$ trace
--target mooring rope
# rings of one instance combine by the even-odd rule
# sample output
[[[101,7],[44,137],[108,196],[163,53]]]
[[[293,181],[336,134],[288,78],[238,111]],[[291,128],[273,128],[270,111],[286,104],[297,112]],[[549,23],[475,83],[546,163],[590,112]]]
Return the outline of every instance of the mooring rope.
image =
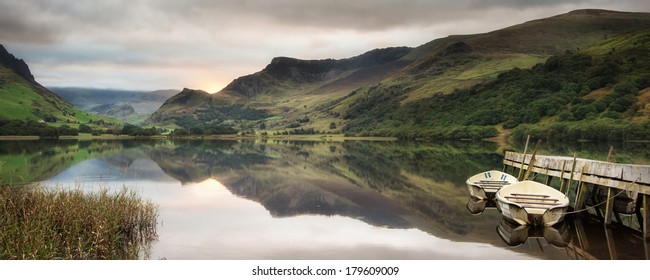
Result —
[[[592,206],[586,207],[584,209],[573,211],[565,212],[561,215],[565,215],[574,214],[590,210],[600,206],[608,201],[613,199],[617,196],[625,191],[625,189],[622,189],[621,191],[609,198],[599,203]],[[632,182],[627,186],[629,187],[635,184],[636,184],[636,180]]]

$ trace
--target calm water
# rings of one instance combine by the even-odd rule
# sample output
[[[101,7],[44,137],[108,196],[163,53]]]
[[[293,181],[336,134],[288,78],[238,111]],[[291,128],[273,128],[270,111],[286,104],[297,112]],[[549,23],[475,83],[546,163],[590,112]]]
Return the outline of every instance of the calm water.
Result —
[[[0,142],[0,174],[4,183],[40,182],[50,188],[80,188],[88,190],[129,188],[159,205],[159,239],[150,251],[152,259],[546,259],[575,259],[575,247],[591,258],[647,259],[648,246],[636,232],[620,227],[605,230],[599,220],[590,218],[570,218],[558,227],[545,230],[517,228],[502,220],[500,213],[492,206],[471,201],[464,182],[468,176],[490,169],[502,169],[502,149],[493,143],[471,142],[437,144],[393,142],[300,142],[283,141],[253,142],[218,141],[6,141]],[[609,147],[582,144],[571,147],[547,145],[543,153],[570,154],[576,151],[581,157],[606,158]],[[629,144],[615,149],[615,161],[648,163],[648,144]],[[629,223],[637,218],[623,215],[621,221]]]

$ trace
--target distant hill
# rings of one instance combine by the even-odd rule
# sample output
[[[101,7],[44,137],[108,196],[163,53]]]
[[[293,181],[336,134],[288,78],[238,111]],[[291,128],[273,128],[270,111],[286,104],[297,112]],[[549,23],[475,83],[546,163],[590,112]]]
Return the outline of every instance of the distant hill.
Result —
[[[154,112],[169,98],[179,92],[173,89],[152,91],[136,91],[105,89],[63,87],[51,87],[50,90],[54,92],[75,106],[92,113],[113,117],[125,121],[136,124],[140,123]]]
[[[252,108],[240,102],[236,102],[237,99],[224,94],[210,94],[204,91],[185,88],[179,93],[169,99],[153,114],[145,121],[145,124],[150,124],[174,126],[179,126],[187,128],[201,124],[210,123],[220,123],[227,120],[242,120],[255,121],[267,117],[266,113],[262,110]]]
[[[645,75],[645,67],[635,64],[616,63],[628,70],[619,72],[607,83],[588,82],[597,74],[579,75],[585,79],[569,85],[571,77],[561,77],[559,73],[575,75],[577,71],[598,71],[611,57],[626,60],[633,54],[646,52],[646,56],[636,55],[637,61],[645,61],[648,47],[640,43],[650,27],[650,13],[635,13],[598,10],[579,10],[556,16],[532,21],[484,34],[452,36],[434,40],[416,48],[399,47],[375,50],[347,59],[304,60],[282,57],[274,58],[267,67],[256,73],[236,79],[223,90],[212,95],[200,95],[206,102],[195,102],[190,105],[180,102],[189,97],[169,99],[147,122],[151,123],[189,127],[200,123],[238,121],[242,127],[262,127],[272,133],[299,128],[315,129],[321,132],[410,137],[476,138],[506,133],[522,124],[562,121],[554,115],[546,112],[538,117],[525,115],[530,112],[529,107],[544,91],[530,92],[535,87],[506,87],[515,85],[498,84],[509,75],[522,75],[518,79],[527,80],[541,74],[545,80],[542,84],[557,85],[547,91],[562,97],[566,91],[579,92],[569,100],[554,98],[555,113],[573,114],[578,108],[573,102],[589,93],[569,87],[590,88],[598,84],[604,93],[611,92],[615,87]],[[644,121],[647,117],[637,116],[635,112],[619,112],[621,121]],[[625,52],[608,42],[623,40],[631,34],[638,34],[630,42],[618,44],[630,44]],[[644,93],[632,100],[636,107],[644,108],[648,102]],[[219,110],[223,107],[244,109],[254,114],[228,114],[227,110]],[[581,59],[590,59],[591,63],[582,67],[564,67],[563,63],[580,63]],[[543,67],[551,56],[563,66],[549,69]],[[521,91],[529,91],[529,99],[517,99]],[[496,101],[495,95],[513,105],[506,107]],[[480,98],[486,98],[495,102],[481,104]],[[492,115],[482,117],[485,110]],[[550,72],[541,73],[540,68]],[[519,69],[534,69],[528,72]]]
[[[102,120],[106,122],[113,122],[113,120],[105,118],[101,118],[95,115],[84,112],[74,107],[59,96],[45,88],[36,81],[31,73],[27,64],[22,59],[18,59],[6,50],[4,46],[0,45],[0,120],[13,120],[42,121],[55,126],[63,124],[68,124],[75,126],[80,123],[85,123]]]

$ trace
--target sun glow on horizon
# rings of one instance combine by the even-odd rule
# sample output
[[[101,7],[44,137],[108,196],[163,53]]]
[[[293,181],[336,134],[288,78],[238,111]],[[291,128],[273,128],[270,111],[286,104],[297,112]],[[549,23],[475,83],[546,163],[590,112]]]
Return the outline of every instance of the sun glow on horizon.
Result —
[[[210,81],[208,82],[199,83],[199,89],[200,89],[207,92],[211,94],[215,93],[221,90],[226,86],[220,82]]]

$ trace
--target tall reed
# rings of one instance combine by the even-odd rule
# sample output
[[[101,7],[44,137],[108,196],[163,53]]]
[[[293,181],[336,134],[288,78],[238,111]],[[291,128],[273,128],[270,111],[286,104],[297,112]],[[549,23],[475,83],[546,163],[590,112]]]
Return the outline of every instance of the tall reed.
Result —
[[[157,238],[156,230],[158,213],[157,206],[151,202],[142,200],[136,194],[125,189],[112,194],[105,190],[95,193],[85,193],[80,190],[50,190],[37,187],[22,187],[0,186],[0,259],[131,259],[148,258],[151,245]]]

